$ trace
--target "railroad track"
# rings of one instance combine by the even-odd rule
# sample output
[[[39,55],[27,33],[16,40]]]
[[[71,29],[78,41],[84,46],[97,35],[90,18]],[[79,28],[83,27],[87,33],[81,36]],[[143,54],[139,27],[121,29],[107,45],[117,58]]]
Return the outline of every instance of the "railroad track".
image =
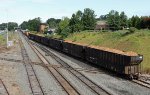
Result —
[[[22,41],[18,42],[20,43],[21,51],[24,62],[24,65],[27,73],[28,79],[32,93],[34,95],[45,95],[43,90],[38,79],[38,77],[37,77],[33,67],[30,60],[28,55],[26,51],[24,46],[23,45]]]
[[[23,60],[19,60],[13,59],[4,58],[0,57],[0,60],[8,61],[12,62],[16,62],[21,63],[23,62]]]
[[[10,95],[3,81],[2,80],[1,78],[0,80],[0,95]]]
[[[132,82],[133,82],[140,85],[150,89],[150,83],[147,82],[143,80],[132,80]]]
[[[42,55],[39,50],[35,48],[35,46],[39,47],[39,48],[45,52],[45,53],[49,55],[59,63],[63,66],[62,67],[68,68],[66,69],[74,76],[88,87],[89,87],[89,89],[99,95],[111,95],[111,93],[107,91],[98,85],[93,82],[88,78],[81,73],[70,66],[67,64],[69,63],[67,63],[58,57],[46,48],[38,44],[31,42],[29,44],[31,43],[32,46],[30,47],[32,47],[36,50],[35,51]],[[47,60],[46,59],[42,62],[47,61],[46,64],[46,65],[49,64]],[[55,70],[61,74],[57,68],[54,68]],[[44,56],[43,57],[44,59]]]
[[[45,65],[44,66],[55,79],[61,86],[66,92],[68,95],[80,95],[78,91],[69,83],[57,69],[56,66],[46,66],[49,65],[48,61],[41,55],[43,54],[41,54],[31,45],[26,37],[24,37],[25,39],[34,51]]]
[[[133,82],[134,82],[145,87],[150,89],[150,78],[149,78],[142,76],[138,79],[140,80],[133,80]],[[149,82],[148,83],[148,81],[149,81]]]

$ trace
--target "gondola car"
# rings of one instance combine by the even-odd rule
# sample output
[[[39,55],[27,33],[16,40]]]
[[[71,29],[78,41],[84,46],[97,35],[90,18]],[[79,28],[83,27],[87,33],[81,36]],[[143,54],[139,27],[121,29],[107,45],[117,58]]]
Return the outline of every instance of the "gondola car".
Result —
[[[115,52],[116,53],[110,51],[97,48],[90,47],[86,47],[85,49],[86,55],[86,60],[90,62],[98,65],[105,68],[110,70],[113,71],[117,72],[117,73],[126,75],[127,76],[132,79],[133,78],[138,78],[138,74],[140,73],[140,64],[143,60],[143,56],[142,55],[138,55],[134,54],[135,55],[127,54],[124,52],[119,53]]]
[[[130,53],[117,50],[108,48],[92,46],[88,46],[73,42],[65,41],[57,39],[49,38],[47,38],[39,36],[33,34],[29,34],[29,38],[38,42],[45,45],[49,46],[49,47],[63,52],[70,55],[83,59],[91,63],[99,65],[99,66],[108,69],[106,70],[114,71],[114,72],[128,76],[130,79],[134,78],[138,78],[140,72],[141,72],[140,68],[140,64],[143,60],[143,56],[135,53]]]
[[[85,48],[84,50],[85,46],[86,45],[82,45],[78,43],[74,43],[69,41],[64,41],[63,44],[63,51],[66,53],[78,58],[85,59]]]

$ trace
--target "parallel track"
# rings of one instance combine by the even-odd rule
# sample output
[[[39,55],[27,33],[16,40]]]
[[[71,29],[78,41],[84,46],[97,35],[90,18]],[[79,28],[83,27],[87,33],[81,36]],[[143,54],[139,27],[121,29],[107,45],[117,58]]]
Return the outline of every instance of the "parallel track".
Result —
[[[67,68],[68,71],[78,79],[84,83],[86,85],[94,92],[99,95],[111,95],[111,93],[107,91],[98,85],[93,82],[88,78],[81,73],[70,66],[67,64],[69,63],[67,63],[58,57],[49,50],[46,48],[38,44],[31,42],[32,45],[36,45],[38,47],[53,58],[54,59],[64,67]]]
[[[0,57],[0,60],[8,61],[12,62],[16,62],[21,63],[23,62],[23,60],[19,60],[13,59],[4,58]]]
[[[150,84],[144,81],[138,80],[133,80],[131,81],[137,84],[145,87],[150,89]]]
[[[48,69],[48,70],[51,74],[63,88],[66,92],[68,95],[80,95],[78,91],[69,83],[57,69],[58,68],[56,68],[52,66],[46,66],[49,65],[48,61],[45,59],[43,55],[38,52],[34,46],[30,44],[27,38],[25,38],[25,39],[34,51],[45,65],[44,67]]]
[[[38,79],[38,77],[37,77],[33,67],[30,60],[28,55],[26,51],[24,46],[23,45],[22,41],[20,41],[20,44],[22,56],[24,61],[24,65],[27,73],[28,79],[32,93],[34,95],[45,95],[43,90]]]

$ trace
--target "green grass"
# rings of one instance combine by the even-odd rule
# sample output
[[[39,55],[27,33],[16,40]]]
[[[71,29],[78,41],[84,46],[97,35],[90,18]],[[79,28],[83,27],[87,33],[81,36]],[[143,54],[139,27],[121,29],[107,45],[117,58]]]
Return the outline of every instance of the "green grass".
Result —
[[[0,34],[0,47],[6,47],[6,33],[2,34]],[[11,40],[15,40],[17,38],[17,34],[13,31],[9,31],[11,32],[8,32],[8,40],[10,41]]]
[[[135,33],[124,35],[129,31],[125,30],[124,31],[108,32],[89,32],[85,31],[78,33],[71,34],[64,40],[70,40],[76,42],[90,44],[94,45],[107,47],[112,48],[113,48],[125,51],[131,51],[136,52],[143,55],[144,57],[144,61],[142,63],[142,68],[144,72],[150,72],[150,30],[136,30]]]
[[[2,46],[6,45],[6,38],[5,34],[0,34],[0,47],[4,47]]]

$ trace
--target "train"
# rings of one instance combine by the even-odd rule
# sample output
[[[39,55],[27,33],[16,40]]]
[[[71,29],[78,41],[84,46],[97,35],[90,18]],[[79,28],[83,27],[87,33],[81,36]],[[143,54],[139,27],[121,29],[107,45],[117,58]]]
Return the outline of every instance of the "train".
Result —
[[[132,79],[138,79],[140,75],[141,71],[141,63],[143,60],[143,55],[131,52],[126,52],[118,50],[108,48],[104,47],[99,47],[95,46],[87,45],[82,44],[69,41],[65,41],[61,39],[51,38],[49,38],[33,34],[29,33],[27,33],[28,38],[42,44],[47,46],[53,49],[60,51],[64,53],[72,56],[83,60],[88,62],[92,64],[96,64],[96,66],[99,66],[106,69],[107,70],[114,72],[120,75],[127,76],[127,78]]]

